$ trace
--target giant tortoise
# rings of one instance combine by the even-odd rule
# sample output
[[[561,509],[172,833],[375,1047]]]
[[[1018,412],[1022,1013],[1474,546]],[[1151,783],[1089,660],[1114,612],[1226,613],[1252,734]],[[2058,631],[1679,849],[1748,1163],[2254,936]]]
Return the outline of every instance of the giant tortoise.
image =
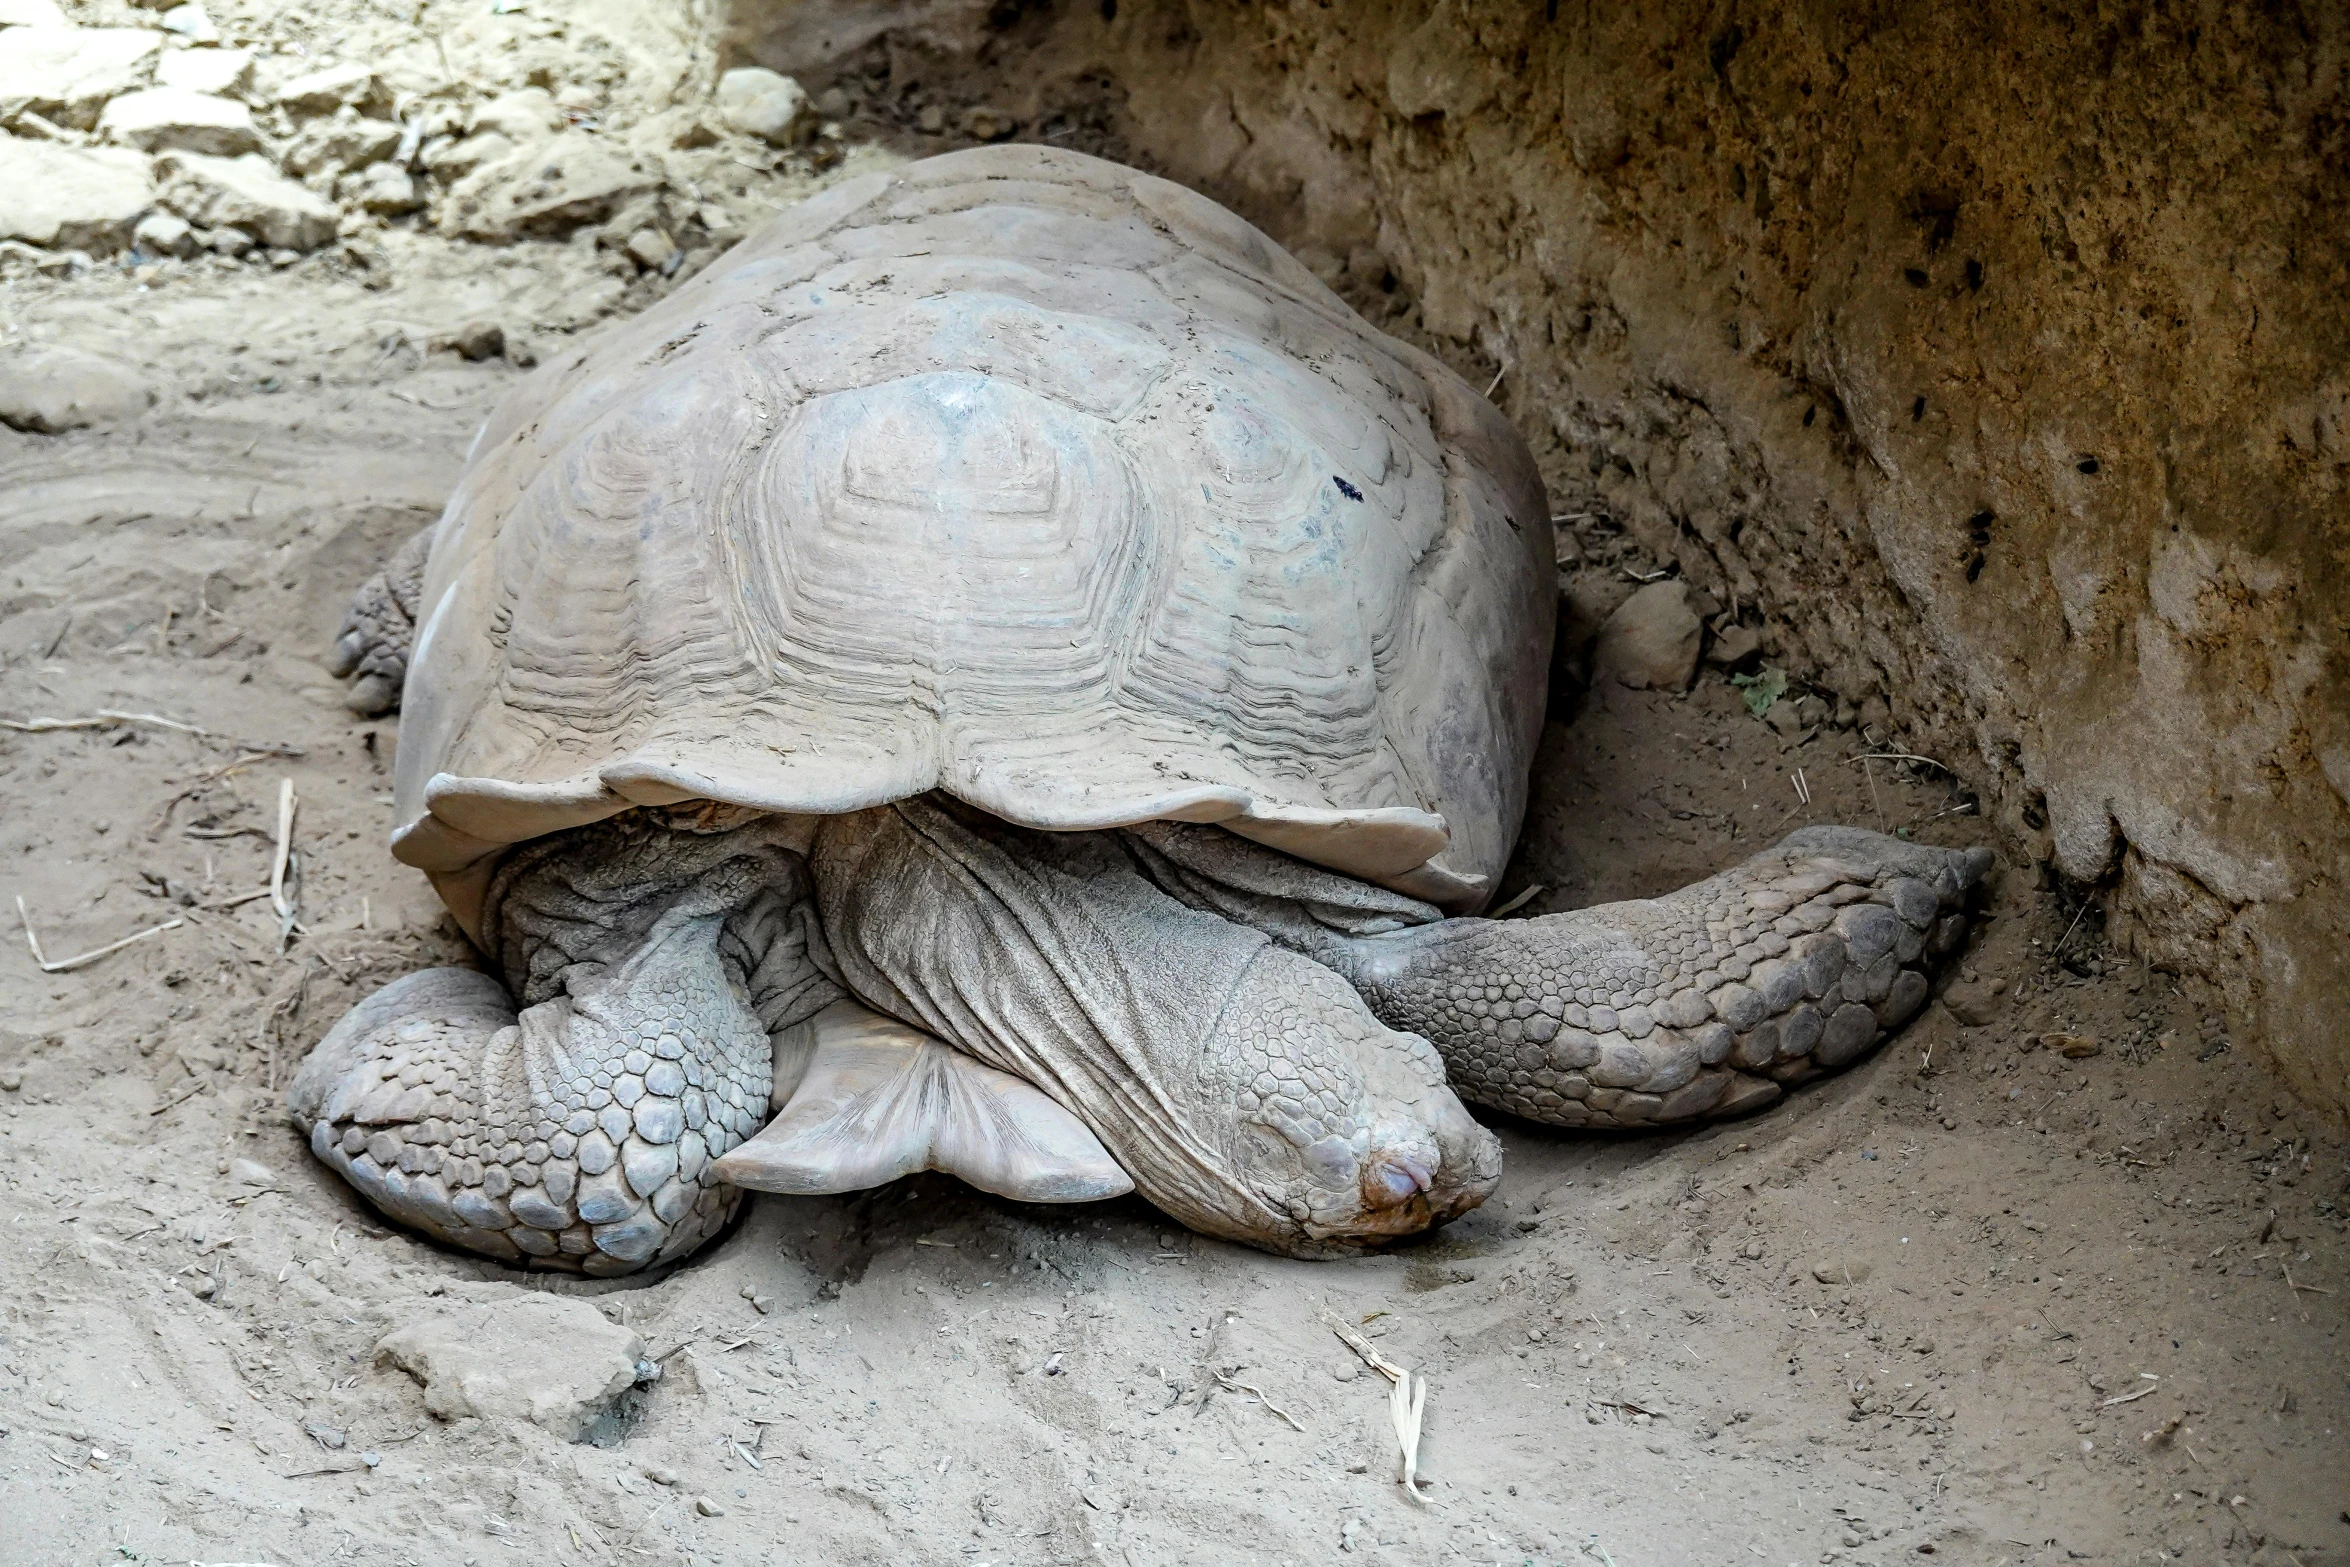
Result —
[[[1434,358],[1376,332],[1257,229],[1179,185],[1067,151],[1014,146],[947,155],[846,183],[784,213],[660,304],[535,373],[490,418],[445,514],[360,591],[336,655],[362,709],[401,701],[393,853],[426,872],[488,965],[411,974],[358,1003],[312,1052],[289,1098],[313,1149],[389,1216],[459,1246],[518,1262],[613,1274],[682,1257],[724,1226],[744,1190],[852,1190],[932,1167],[1022,1200],[1087,1200],[1132,1189],[1194,1228],[1293,1255],[1337,1256],[1459,1216],[1495,1188],[1500,1146],[1454,1096],[1557,1127],[1653,1125],[1747,1111],[1863,1052],[1917,1008],[1988,856],[1815,828],[1673,896],[1527,919],[1480,919],[1524,814],[1554,622],[1552,529],[1534,462],[1503,416]]]

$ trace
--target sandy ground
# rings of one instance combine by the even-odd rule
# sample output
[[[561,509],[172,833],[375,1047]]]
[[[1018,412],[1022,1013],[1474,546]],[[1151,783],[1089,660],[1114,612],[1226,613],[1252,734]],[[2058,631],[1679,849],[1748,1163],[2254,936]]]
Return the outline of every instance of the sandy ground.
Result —
[[[0,437],[0,718],[145,713],[173,721],[0,734],[0,911],[20,895],[53,958],[180,922],[82,970],[45,976],[20,947],[0,960],[0,1562],[763,1563],[1502,1563],[2350,1563],[2344,1149],[2281,1093],[2205,997],[2102,953],[2099,919],[2009,864],[1965,967],[2005,990],[1974,1028],[1938,1003],[1880,1055],[1752,1120],[1693,1133],[1597,1139],[1504,1125],[1508,1175],[1493,1203],[1430,1241],[1352,1264],[1291,1263],[1180,1233],[1133,1199],[1084,1210],[1020,1208],[932,1177],[845,1199],[760,1198],[730,1236],[681,1269],[612,1285],[523,1275],[391,1233],[310,1157],[277,1108],[290,1065],[356,995],[461,947],[423,883],[383,851],[397,723],[353,721],[319,661],[342,601],[380,553],[438,510],[474,426],[519,372],[427,346],[469,318],[554,340],[603,272],[580,246],[471,247],[392,233],[374,290],[320,260],[276,273],[202,262],[141,285],[125,270],[0,282],[0,339],[96,347],[139,364],[163,394],[151,417],[113,433]],[[1699,878],[1806,821],[1851,821],[1959,843],[1979,831],[1928,766],[1853,762],[1872,742],[1832,726],[1789,746],[1711,669],[1687,698],[1615,691],[1579,703],[1549,733],[1514,888],[1545,883],[1530,912],[1656,892]],[[529,1290],[590,1297],[666,1368],[600,1445],[568,1443],[525,1421],[437,1418],[376,1345],[402,1324]],[[1401,1489],[1384,1385],[1315,1318],[1324,1302],[1430,1381],[1420,1501]],[[281,950],[266,887],[282,780],[293,782],[300,932]],[[1584,539],[1591,574],[1636,568],[1601,531]],[[2070,1060],[2039,1038],[2093,1034],[2099,1053]]]

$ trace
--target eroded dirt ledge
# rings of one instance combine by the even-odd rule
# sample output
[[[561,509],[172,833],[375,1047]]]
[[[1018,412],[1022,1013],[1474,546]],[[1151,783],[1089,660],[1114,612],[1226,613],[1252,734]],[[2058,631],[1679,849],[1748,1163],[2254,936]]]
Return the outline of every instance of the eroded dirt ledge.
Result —
[[[1482,380],[1540,450],[1558,511],[1602,513],[1760,629],[1770,655],[1888,741],[1954,768],[2017,855],[2110,890],[2116,947],[2221,981],[2297,1086],[2338,1108],[2350,1099],[2350,1046],[2333,1022],[2350,1001],[2350,693],[2350,258],[2336,217],[2350,199],[2342,17],[2322,9],[2105,6],[2077,18],[2015,6],[1842,17],[1674,2],[1595,17],[1575,4],[1245,5],[1222,0],[847,5],[735,0],[726,45],[903,128],[1042,136],[1155,167],[1242,210],[1370,314]]]

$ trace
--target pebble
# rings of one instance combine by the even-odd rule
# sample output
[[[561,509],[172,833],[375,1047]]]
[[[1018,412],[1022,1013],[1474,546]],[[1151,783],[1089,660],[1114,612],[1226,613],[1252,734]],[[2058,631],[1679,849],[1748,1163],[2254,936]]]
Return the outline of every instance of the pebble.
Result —
[[[1993,1021],[1999,1013],[2001,995],[2005,988],[2005,981],[1962,978],[1953,982],[1944,990],[1941,999],[1944,1006],[1960,1024],[1968,1026],[1983,1026]]]
[[[668,235],[656,229],[645,228],[638,230],[630,236],[625,245],[626,252],[641,266],[649,270],[663,270],[677,253],[677,248]]]
[[[1595,677],[1611,677],[1624,686],[1636,689],[1685,690],[1694,676],[1702,635],[1702,624],[1687,602],[1687,588],[1677,578],[1645,585],[1624,601],[1601,626],[1594,653]]]
[[[725,1516],[725,1509],[708,1496],[696,1496],[694,1503],[695,1509],[701,1516],[714,1518]]]
[[[142,218],[133,232],[133,245],[149,256],[186,258],[199,248],[192,227],[183,220],[172,214],[157,212]]]
[[[466,323],[450,336],[447,345],[468,361],[480,361],[501,356],[505,349],[505,337],[502,327],[494,322],[478,320]]]
[[[346,105],[357,106],[371,98],[377,92],[377,79],[372,68],[357,64],[343,64],[325,67],[288,80],[275,92],[276,103],[298,115],[329,114]]]
[[[0,114],[13,119],[28,110],[68,129],[90,130],[107,100],[140,88],[151,57],[162,49],[162,34],[144,27],[66,27],[12,28],[0,53]]]
[[[995,141],[1011,135],[1018,127],[1017,119],[1006,111],[989,105],[977,105],[966,111],[963,117],[963,128],[967,136],[980,141]]]
[[[238,95],[250,88],[254,65],[254,53],[245,49],[198,48],[168,51],[157,60],[154,80],[159,87],[178,88],[205,94]]]
[[[232,159],[176,150],[158,158],[163,203],[197,226],[217,228],[232,225],[271,247],[300,252],[316,249],[334,237],[341,214],[332,203],[282,174],[262,156],[250,153]]]
[[[1762,647],[1761,634],[1752,627],[1733,625],[1715,635],[1705,652],[1705,662],[1727,669],[1738,668],[1760,654]]]
[[[150,152],[176,149],[230,158],[259,150],[262,142],[248,106],[229,98],[175,87],[157,87],[118,96],[106,105],[97,128],[102,139]]]
[[[719,80],[715,103],[720,116],[733,128],[780,147],[801,145],[817,130],[818,116],[807,94],[795,80],[758,66],[727,71]]]
[[[642,1348],[634,1332],[613,1323],[585,1299],[548,1295],[527,1295],[412,1320],[396,1328],[378,1344],[378,1354],[410,1372],[424,1385],[426,1410],[445,1421],[471,1416],[528,1420],[567,1440],[578,1440],[615,1398],[635,1385]]]
[[[0,1069],[0,1091],[15,1092],[21,1090],[23,1083],[23,1073],[19,1070],[14,1068]]]
[[[110,254],[128,245],[138,223],[155,199],[146,156],[126,148],[79,148],[0,135],[0,239],[21,240],[37,246]]]
[[[74,429],[119,424],[144,412],[153,401],[153,391],[138,371],[118,361],[71,348],[29,349],[0,358],[0,423],[29,433],[55,434]]]

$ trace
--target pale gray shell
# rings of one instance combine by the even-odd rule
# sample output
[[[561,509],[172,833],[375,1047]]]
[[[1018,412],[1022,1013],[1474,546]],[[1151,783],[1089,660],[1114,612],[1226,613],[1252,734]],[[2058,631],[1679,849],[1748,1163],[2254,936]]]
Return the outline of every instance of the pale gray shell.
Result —
[[[1258,230],[1185,188],[1077,153],[1009,146],[950,155],[846,183],[783,214],[657,307],[542,369],[491,418],[433,540],[398,749],[396,855],[431,872],[462,918],[502,846],[642,805],[703,798],[775,812],[841,813],[939,788],[1026,827],[1079,830],[1161,819],[1210,821],[1321,864],[1457,908],[1477,907],[1511,850],[1541,717],[1553,606],[1551,526],[1532,459],[1500,413],[1434,359],[1373,330]]]

